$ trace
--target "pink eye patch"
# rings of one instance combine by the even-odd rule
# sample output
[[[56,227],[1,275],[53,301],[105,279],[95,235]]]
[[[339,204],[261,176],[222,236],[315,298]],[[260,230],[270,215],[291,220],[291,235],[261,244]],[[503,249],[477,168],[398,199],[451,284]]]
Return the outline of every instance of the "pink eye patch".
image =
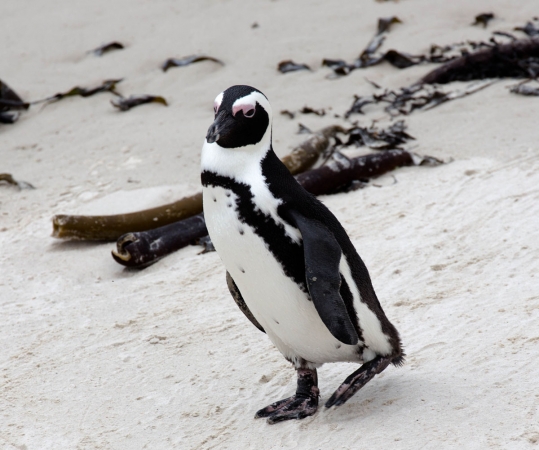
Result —
[[[243,113],[244,117],[249,118],[253,117],[255,113],[255,106],[251,104],[237,104],[233,106],[233,116],[237,116],[235,115],[240,111],[244,112]]]

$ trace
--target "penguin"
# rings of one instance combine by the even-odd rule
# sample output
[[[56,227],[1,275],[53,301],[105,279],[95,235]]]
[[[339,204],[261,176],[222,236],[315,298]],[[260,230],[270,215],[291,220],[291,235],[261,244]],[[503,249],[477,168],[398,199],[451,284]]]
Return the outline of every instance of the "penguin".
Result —
[[[362,365],[347,378],[325,403],[326,408],[342,405],[377,374],[381,373],[389,364],[400,366],[405,360],[398,331],[387,318],[377,298],[367,269],[341,224],[325,205],[301,187],[272,150],[272,109],[266,96],[256,88],[237,84],[220,93],[214,101],[215,118],[207,133],[201,154],[201,179],[203,187],[203,208],[209,235],[226,269],[226,280],[230,293],[240,309],[256,328],[265,333],[282,354],[295,368],[297,375],[297,387],[295,395],[271,404],[256,413],[255,418],[266,418],[269,424],[312,416],[318,410],[319,396],[317,370],[326,362],[354,362]]]

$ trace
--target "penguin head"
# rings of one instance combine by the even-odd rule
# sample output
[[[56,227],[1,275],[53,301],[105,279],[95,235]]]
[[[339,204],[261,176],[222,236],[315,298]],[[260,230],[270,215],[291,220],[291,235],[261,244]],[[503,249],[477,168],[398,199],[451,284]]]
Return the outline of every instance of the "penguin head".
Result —
[[[271,140],[272,110],[268,100],[264,94],[255,88],[244,85],[235,85],[225,90],[216,97],[214,104],[215,120],[208,130],[206,137],[206,144],[216,143],[220,148],[233,149],[263,144],[269,144]]]

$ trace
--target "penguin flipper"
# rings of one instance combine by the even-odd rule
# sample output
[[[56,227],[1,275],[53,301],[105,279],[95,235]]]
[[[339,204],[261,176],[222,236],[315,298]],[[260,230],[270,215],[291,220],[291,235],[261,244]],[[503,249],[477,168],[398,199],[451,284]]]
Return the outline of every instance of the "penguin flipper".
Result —
[[[321,319],[333,336],[341,342],[348,345],[356,345],[359,339],[340,293],[341,279],[339,266],[342,254],[342,250],[334,236],[328,228],[318,220],[309,218],[294,209],[288,212],[301,233],[303,241],[307,286],[314,305]]]
[[[261,331],[265,333],[264,329],[258,322],[252,314],[245,302],[237,286],[228,271],[226,273],[226,279],[229,290],[232,296],[239,308],[244,314],[251,322],[256,327]]]

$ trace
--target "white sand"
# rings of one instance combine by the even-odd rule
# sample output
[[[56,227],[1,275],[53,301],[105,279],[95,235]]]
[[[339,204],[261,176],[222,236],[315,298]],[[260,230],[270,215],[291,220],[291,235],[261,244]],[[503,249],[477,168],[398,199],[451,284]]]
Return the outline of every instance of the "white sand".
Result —
[[[331,82],[319,65],[323,57],[354,59],[372,36],[377,17],[397,14],[405,24],[395,26],[384,46],[410,52],[424,52],[432,42],[445,44],[465,39],[487,39],[493,29],[511,30],[537,14],[537,1],[436,1],[429,0],[313,2],[257,1],[164,1],[2,0],[1,13],[1,78],[26,99],[36,99],[79,85],[91,85],[107,78],[126,77],[118,89],[123,93],[164,95],[171,106],[145,105],[123,114],[112,109],[109,94],[67,100],[28,112],[15,125],[0,127],[0,170],[37,186],[32,191],[0,186],[0,448],[9,450],[106,449],[291,448],[306,449],[533,448],[539,441],[539,125],[539,100],[509,94],[506,80],[472,96],[409,117],[409,132],[418,139],[415,151],[456,161],[437,168],[405,168],[376,182],[381,186],[322,199],[344,223],[369,268],[383,308],[401,332],[408,357],[404,368],[389,368],[340,409],[320,410],[314,417],[273,426],[252,418],[257,409],[295,392],[295,373],[267,339],[245,319],[228,294],[218,254],[197,255],[199,248],[189,247],[140,272],[126,271],[109,257],[112,244],[64,243],[52,240],[50,218],[57,213],[126,211],[159,204],[199,189],[199,158],[215,95],[231,84],[252,84],[268,95],[275,111],[312,106],[343,114],[355,95],[372,91],[364,76],[390,87],[405,86],[434,67],[420,66],[401,71],[384,64]],[[274,147],[281,156],[306,137],[295,134],[298,120],[315,129],[338,119],[304,116],[293,121],[277,114],[274,125]],[[323,403],[356,366],[332,363],[319,371]],[[167,57],[179,57],[200,52],[225,60],[225,68],[209,62],[162,72],[157,68]],[[312,65],[316,71],[280,75],[276,63],[289,58]],[[129,47],[98,58],[83,52],[115,39]],[[487,30],[469,25],[476,14],[492,11],[500,17]],[[367,107],[368,116],[355,116],[365,125],[383,113]]]

